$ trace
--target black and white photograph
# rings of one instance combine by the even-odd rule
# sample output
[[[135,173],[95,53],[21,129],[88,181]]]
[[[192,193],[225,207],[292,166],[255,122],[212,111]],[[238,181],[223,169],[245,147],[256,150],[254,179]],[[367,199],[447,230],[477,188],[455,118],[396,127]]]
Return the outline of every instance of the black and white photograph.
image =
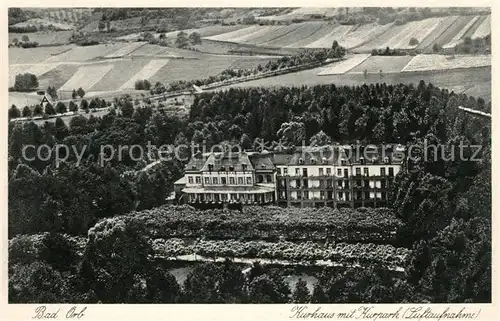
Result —
[[[448,304],[492,303],[492,40],[492,7],[474,7],[472,0],[469,7],[389,7],[375,1],[372,7],[172,7],[18,7],[8,7],[8,68],[8,85],[7,182],[8,259],[8,304],[35,304],[26,318],[80,318],[96,304],[288,304],[286,318],[329,318],[308,304],[330,304]],[[435,310],[404,309],[395,312],[400,319],[477,319],[479,308]],[[377,320],[390,319],[361,308],[335,318]],[[71,311],[53,312],[49,304],[77,304]]]

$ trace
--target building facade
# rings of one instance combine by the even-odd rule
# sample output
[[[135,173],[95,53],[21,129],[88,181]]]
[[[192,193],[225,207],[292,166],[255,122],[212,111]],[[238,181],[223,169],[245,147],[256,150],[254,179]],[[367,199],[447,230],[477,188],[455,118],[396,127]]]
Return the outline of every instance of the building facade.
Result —
[[[182,197],[177,197],[187,203],[212,202],[216,203],[235,202],[246,204],[276,204],[282,206],[315,207],[327,206],[336,208],[345,207],[382,207],[387,206],[394,178],[404,168],[404,147],[389,145],[371,149],[337,145],[337,146],[297,149],[292,151],[268,152],[259,153],[255,152],[224,153],[204,155],[198,154],[192,157],[186,168],[184,177],[179,180],[175,190],[182,192]]]

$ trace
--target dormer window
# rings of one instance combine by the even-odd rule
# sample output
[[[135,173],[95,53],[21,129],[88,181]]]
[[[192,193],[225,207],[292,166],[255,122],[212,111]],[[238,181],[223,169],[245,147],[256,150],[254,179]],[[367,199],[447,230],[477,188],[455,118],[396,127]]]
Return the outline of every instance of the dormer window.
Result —
[[[389,163],[389,157],[385,156],[387,157],[384,157],[384,163],[387,164]]]
[[[224,166],[221,166],[220,171],[225,171],[226,170]]]
[[[234,167],[233,166],[229,166],[229,171],[234,171]]]
[[[242,164],[242,168],[244,172],[247,168],[247,164]]]
[[[311,164],[316,164],[316,158],[311,158],[310,162],[311,160]]]
[[[361,164],[364,164],[365,162],[364,158],[363,157],[359,157],[361,158],[359,159]]]
[[[299,164],[304,164],[304,161],[301,157],[299,160]]]
[[[191,168],[193,169],[191,170],[196,170],[196,166],[194,165],[193,164]]]
[[[322,163],[325,164],[327,163],[327,161],[326,157],[323,157],[322,159]]]
[[[208,164],[208,167],[209,171],[213,171],[213,169],[214,165],[212,164]]]

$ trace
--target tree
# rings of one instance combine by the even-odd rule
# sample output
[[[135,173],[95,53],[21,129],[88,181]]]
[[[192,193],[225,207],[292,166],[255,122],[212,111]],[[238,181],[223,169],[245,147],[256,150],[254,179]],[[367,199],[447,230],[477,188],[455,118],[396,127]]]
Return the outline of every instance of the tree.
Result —
[[[82,99],[80,103],[80,109],[86,112],[90,111],[89,110],[89,104],[87,100],[83,99]]]
[[[36,75],[29,73],[23,73],[25,74],[20,74],[16,75],[15,79],[14,88],[15,91],[29,91],[33,90],[37,88],[39,84]]]
[[[218,303],[222,302],[218,288],[218,277],[219,271],[215,264],[209,263],[195,266],[188,274],[184,283],[184,300],[189,303]]]
[[[32,114],[31,109],[27,106],[26,105],[23,109],[22,113],[22,117],[30,117]]]
[[[292,296],[292,301],[295,303],[308,303],[310,300],[310,296],[309,291],[307,287],[307,282],[299,278],[299,279],[295,286]]]
[[[240,141],[240,145],[242,149],[251,149],[252,147],[252,142],[248,135],[245,133],[241,136]]]
[[[17,107],[13,104],[9,110],[9,111],[8,115],[9,119],[13,119],[18,118],[21,116],[21,113]]]
[[[76,92],[77,95],[81,98],[83,98],[85,94],[85,92],[80,86]]]
[[[22,41],[25,42],[29,42],[30,40],[28,36],[27,35],[23,35],[22,37]]]
[[[412,46],[417,46],[419,43],[418,39],[417,39],[413,37],[412,37],[409,42],[409,45]]]
[[[51,103],[47,103],[45,107],[45,114],[48,115],[54,115],[56,114],[56,110],[54,108]]]
[[[89,109],[94,110],[98,108],[99,108],[100,103],[99,99],[93,99],[90,101],[89,108]]]
[[[39,116],[43,115],[43,109],[41,105],[37,104],[34,108],[33,113],[34,116]]]
[[[177,36],[175,43],[177,48],[184,48],[188,46],[189,45],[189,41],[185,32],[181,31],[180,31]]]
[[[271,278],[268,274],[263,274],[256,277],[250,282],[249,289],[249,299],[251,303],[287,303],[290,290],[287,285],[283,286],[283,284],[277,284],[283,282],[283,279],[279,277]]]
[[[36,261],[29,264],[17,264],[9,268],[9,289],[8,294],[10,303],[55,303],[64,301],[65,287],[64,280],[59,272],[55,271],[51,266],[44,262]]]
[[[73,89],[72,94],[72,99],[76,99],[77,97],[77,93],[75,89]]]
[[[147,275],[146,280],[146,296],[145,301],[148,303],[178,303],[181,297],[181,289],[174,276],[160,266],[152,268],[152,271]]]
[[[127,100],[127,101],[124,102],[122,108],[121,106],[122,115],[125,117],[131,118],[133,115],[134,111],[134,107],[131,102]]]
[[[201,35],[197,32],[192,32],[189,36],[189,41],[194,45],[200,44],[202,43],[201,39]]]
[[[56,112],[60,114],[63,114],[67,112],[67,108],[65,104],[62,102],[58,102],[56,105]]]
[[[88,242],[86,247],[82,264],[88,266],[84,277],[86,282],[94,288],[97,296],[103,303],[130,303],[143,301],[147,294],[146,285],[141,280],[146,279],[151,272],[152,266],[149,258],[154,254],[147,237],[147,232],[143,224],[132,218],[111,218],[98,223],[88,231]]]
[[[55,129],[56,131],[55,136],[58,141],[62,141],[63,139],[69,135],[69,130],[65,123],[64,122],[60,117],[57,117],[55,123]]]
[[[55,87],[48,86],[47,91],[47,93],[53,100],[57,99],[58,95],[57,96],[57,91]]]
[[[101,19],[98,23],[98,29],[101,33],[106,27],[106,25],[104,21],[102,20]]]
[[[311,303],[329,303],[328,298],[325,293],[323,288],[318,281],[314,286],[313,288],[313,292],[311,296]]]
[[[322,146],[331,145],[332,143],[332,141],[330,137],[325,133],[321,130],[321,131],[317,133],[313,136],[310,139],[310,146]]]
[[[435,43],[434,44],[432,48],[434,53],[435,52],[436,53],[441,51],[441,46],[439,44]]]
[[[277,135],[282,142],[287,145],[294,146],[298,146],[302,145],[302,144],[305,139],[305,128],[304,123],[300,122],[292,122],[286,123],[286,122],[281,124],[281,126],[277,133]]]
[[[76,104],[72,101],[70,101],[69,104],[69,110],[72,112],[76,113],[78,111],[78,107],[77,104]]]

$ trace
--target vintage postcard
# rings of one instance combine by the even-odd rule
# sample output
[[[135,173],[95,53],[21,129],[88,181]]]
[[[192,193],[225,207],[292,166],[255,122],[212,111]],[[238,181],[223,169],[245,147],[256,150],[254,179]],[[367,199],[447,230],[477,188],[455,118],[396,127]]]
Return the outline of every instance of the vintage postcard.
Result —
[[[136,3],[17,5],[12,1],[6,9],[3,59],[6,148],[3,172],[6,186],[3,245],[4,288],[2,320],[95,320],[254,320],[321,319],[342,320],[493,320],[500,312],[494,301],[492,199],[493,10],[492,3],[468,2],[458,7],[403,3],[344,3],[294,4]]]

